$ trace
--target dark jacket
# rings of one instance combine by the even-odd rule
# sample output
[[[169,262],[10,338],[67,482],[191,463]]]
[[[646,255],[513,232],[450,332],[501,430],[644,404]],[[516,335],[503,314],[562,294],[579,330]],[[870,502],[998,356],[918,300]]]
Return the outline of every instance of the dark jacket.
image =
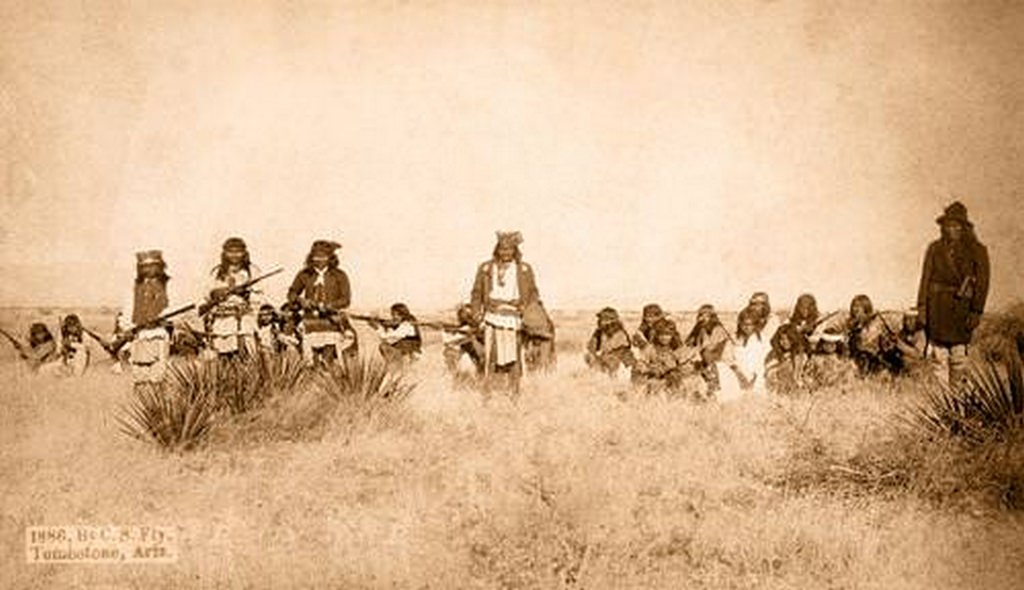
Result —
[[[322,305],[329,314],[344,310],[350,305],[351,295],[349,279],[344,271],[336,268],[329,268],[324,276],[324,285],[314,285],[317,278],[317,271],[307,267],[300,271],[296,276],[288,292],[288,302],[293,303],[302,302],[306,304],[303,315],[304,328],[308,331],[336,331],[340,328],[325,315],[321,316],[316,310],[308,307]]]
[[[932,341],[940,345],[949,346],[969,343],[973,327],[969,318],[983,313],[988,292],[990,275],[988,254],[986,247],[972,238],[966,237],[954,251],[941,239],[932,242],[926,252],[918,295],[918,308],[923,309],[927,336]]]

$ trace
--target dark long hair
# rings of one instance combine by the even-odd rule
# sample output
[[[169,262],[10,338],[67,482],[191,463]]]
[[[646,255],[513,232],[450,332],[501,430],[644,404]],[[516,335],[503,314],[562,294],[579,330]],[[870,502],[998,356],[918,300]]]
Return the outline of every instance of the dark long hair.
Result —
[[[855,328],[863,327],[858,320],[854,317],[854,309],[858,306],[864,306],[866,318],[871,318],[874,314],[874,308],[871,299],[865,294],[858,294],[852,299],[849,310],[850,318],[849,317],[850,325]]]
[[[44,323],[38,322],[31,324],[29,332],[29,343],[31,347],[35,347],[45,343],[54,341],[53,335]]]
[[[797,330],[796,326],[790,323],[786,323],[779,327],[775,334],[771,336],[771,346],[772,350],[778,358],[782,358],[788,354],[795,354],[804,353],[809,349],[809,344],[805,336]],[[782,342],[783,337],[789,341],[789,346],[788,350],[784,349]]]
[[[514,250],[513,258],[517,262],[522,262],[522,255],[518,245],[513,246]],[[500,243],[496,243],[492,251],[492,260],[498,260],[498,250],[501,245]]]
[[[671,333],[671,338],[669,346],[672,350],[679,349],[682,345],[682,340],[679,334],[676,324],[671,320],[667,318],[662,318],[656,322],[653,328],[653,339],[652,344],[657,345],[658,336],[660,332],[666,331]]]
[[[332,252],[329,257],[328,264],[328,268],[333,269],[338,269],[340,262],[339,258],[336,253]],[[313,255],[312,249],[307,256],[305,260],[305,268],[310,269],[314,269],[312,261]]]
[[[411,312],[407,305],[403,303],[395,303],[390,307],[390,311],[398,317],[400,321],[416,322],[417,320],[415,316]]]
[[[721,322],[713,306],[709,304],[704,304],[698,310],[698,320],[690,331],[685,340],[685,344],[689,346],[696,346],[700,336],[703,333],[709,333],[713,330],[715,326],[721,326]],[[708,312],[711,316],[705,325],[699,321],[700,313]]]
[[[229,264],[227,260],[227,255],[226,251],[222,251],[220,261],[220,263],[213,269],[216,274],[217,280],[223,280],[226,278]],[[238,265],[249,274],[251,271],[251,261],[249,252],[246,248],[242,260]]]
[[[743,334],[742,325],[748,318],[752,320],[757,330],[755,334],[759,339],[763,339],[761,333],[764,326],[761,321],[761,319],[755,310],[749,305],[739,312],[737,319],[736,337],[746,343],[747,339],[747,336]]]
[[[73,336],[81,336],[83,327],[80,319],[77,314],[71,314],[64,317],[62,321],[61,320],[60,331],[62,337],[67,338]]]
[[[873,304],[870,298],[865,294],[858,294],[852,299],[849,310],[852,316],[855,307],[859,305],[864,306],[868,315],[872,315],[874,313]]]
[[[820,314],[815,297],[809,293],[805,293],[800,295],[797,299],[790,317],[790,322],[794,321],[799,322],[803,321],[816,322]],[[801,313],[801,304],[806,302],[811,310],[805,315]]]

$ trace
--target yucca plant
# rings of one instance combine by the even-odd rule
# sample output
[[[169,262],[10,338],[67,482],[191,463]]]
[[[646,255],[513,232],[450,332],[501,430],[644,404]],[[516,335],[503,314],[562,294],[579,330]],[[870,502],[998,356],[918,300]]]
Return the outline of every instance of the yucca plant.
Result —
[[[306,384],[310,375],[309,367],[300,356],[289,354],[260,354],[254,359],[253,363],[259,374],[259,380],[267,386],[263,397],[281,394],[291,394]]]
[[[355,358],[343,357],[338,364],[329,366],[318,374],[316,384],[321,391],[339,404],[339,409],[361,414],[368,417],[373,415],[381,408],[403,403],[415,388],[415,384],[408,382],[405,372],[390,370],[388,364],[376,357]]]
[[[292,392],[305,383],[308,372],[301,359],[293,356],[255,354],[257,355],[194,363],[188,373],[185,385],[189,387],[207,387],[214,391],[220,405],[234,415],[246,413],[260,406],[273,395]]]
[[[208,388],[182,388],[179,382],[181,378],[180,369],[173,365],[168,370],[175,376],[170,384],[137,384],[129,403],[122,408],[121,414],[115,417],[122,433],[139,440],[150,441],[167,450],[189,450],[200,444],[210,431],[216,416],[216,403]]]
[[[989,361],[971,365],[962,382],[951,387],[937,386],[927,390],[925,400],[915,411],[916,422],[930,431],[962,437],[967,441],[977,442],[1019,431],[1024,424],[1024,386],[1022,382],[1020,358],[1013,354],[1005,365]]]
[[[160,446],[171,449],[190,449],[205,437],[219,414],[225,412],[235,415],[246,413],[264,404],[271,396],[292,393],[306,384],[309,372],[300,358],[288,355],[255,355],[233,359],[204,360],[196,358],[171,362],[168,366],[167,378],[162,385],[137,386],[132,398],[118,418],[122,432],[140,440],[153,440]]]

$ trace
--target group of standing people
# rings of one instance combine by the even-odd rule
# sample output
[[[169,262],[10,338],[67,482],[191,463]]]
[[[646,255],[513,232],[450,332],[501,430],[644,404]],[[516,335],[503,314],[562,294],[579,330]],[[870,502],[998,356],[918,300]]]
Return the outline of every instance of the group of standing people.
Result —
[[[278,308],[269,302],[258,284],[281,270],[265,274],[253,263],[244,239],[232,237],[223,242],[219,263],[212,269],[203,300],[172,309],[168,289],[170,278],[161,250],[147,250],[136,254],[136,271],[131,300],[117,318],[113,342],[100,341],[122,364],[127,364],[136,383],[149,384],[162,382],[173,349],[186,354],[201,351],[221,359],[247,358],[260,354],[298,354],[311,365],[327,365],[358,355],[358,337],[351,320],[367,321],[380,338],[379,352],[389,364],[403,365],[413,361],[421,354],[421,325],[405,303],[392,304],[389,319],[350,314],[351,285],[347,274],[340,268],[337,242],[322,239],[313,242],[302,269],[294,276],[285,303]],[[526,368],[550,367],[554,357],[554,327],[541,302],[532,268],[523,261],[519,247],[523,239],[518,232],[500,232],[491,258],[479,266],[469,302],[460,310],[456,323],[436,326],[444,330],[445,356],[451,366],[468,362],[475,374],[498,375],[515,382]],[[174,317],[197,308],[204,327],[198,331],[186,322],[171,322]]]
[[[876,311],[870,297],[863,294],[853,297],[846,317],[838,312],[822,315],[812,294],[801,294],[784,324],[772,312],[767,293],[756,292],[738,315],[735,331],[727,330],[710,303],[700,306],[694,326],[685,338],[681,338],[676,325],[656,303],[645,306],[638,330],[630,337],[614,308],[606,308],[597,314],[597,325],[587,345],[586,364],[610,374],[629,374],[633,381],[677,390],[687,375],[700,375],[704,384],[704,395],[721,397],[745,391],[764,396],[772,371],[785,370],[795,386],[805,386],[810,362],[833,362],[838,357],[848,357],[862,376],[884,371],[902,375],[916,365],[930,364],[939,381],[948,385],[962,380],[968,361],[967,347],[984,311],[990,276],[987,248],[977,239],[965,206],[955,201],[936,220],[942,233],[926,250],[915,308],[906,311],[898,321],[888,320],[883,312]]]

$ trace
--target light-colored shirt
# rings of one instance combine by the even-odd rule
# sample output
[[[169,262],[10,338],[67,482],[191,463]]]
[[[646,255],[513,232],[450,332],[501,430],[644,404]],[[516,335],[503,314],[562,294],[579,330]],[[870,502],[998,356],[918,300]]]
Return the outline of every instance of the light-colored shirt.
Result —
[[[415,326],[411,322],[403,321],[393,328],[381,326],[376,330],[381,339],[389,344],[394,344],[407,338],[413,338],[417,335]]]
[[[492,280],[490,296],[491,299],[506,301],[514,301],[519,299],[518,278],[518,270],[517,265],[513,262],[505,264],[495,263],[492,273]]]

